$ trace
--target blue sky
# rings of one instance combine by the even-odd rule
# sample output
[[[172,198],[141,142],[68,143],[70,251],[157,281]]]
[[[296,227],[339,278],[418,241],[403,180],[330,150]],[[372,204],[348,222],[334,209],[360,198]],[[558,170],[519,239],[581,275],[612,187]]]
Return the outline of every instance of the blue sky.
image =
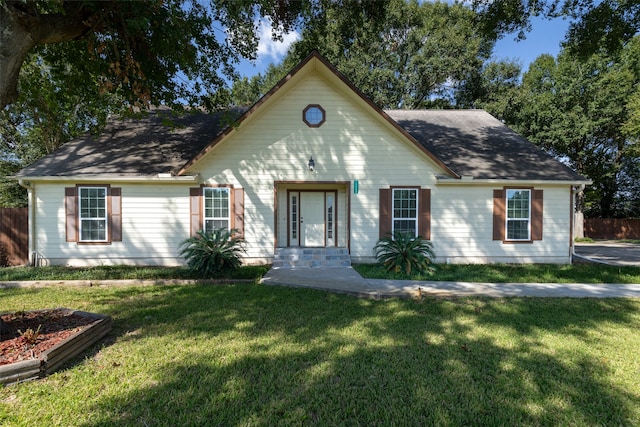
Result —
[[[525,41],[515,41],[515,34],[507,35],[498,41],[494,49],[494,58],[499,59],[510,59],[519,61],[524,71],[528,69],[529,64],[540,55],[546,53],[556,56],[560,50],[560,44],[566,33],[570,21],[558,18],[551,21],[537,18],[533,20],[532,31],[528,33]],[[285,36],[283,43],[272,41],[270,37],[271,31],[269,24],[264,22],[260,25],[261,39],[258,49],[258,57],[254,62],[244,61],[240,64],[239,70],[241,75],[247,77],[263,72],[270,63],[279,63],[285,54],[289,45],[298,38],[298,34],[293,33]]]
[[[560,44],[564,39],[567,30],[569,25],[569,21],[558,18],[551,20],[536,18],[532,24],[532,31],[526,34],[527,38],[522,41],[515,41],[515,34],[506,36],[497,42],[494,51],[494,56],[498,59],[514,59],[519,61],[523,67],[523,71],[527,70],[530,63],[534,61],[539,55],[546,54],[557,56],[561,48]]]

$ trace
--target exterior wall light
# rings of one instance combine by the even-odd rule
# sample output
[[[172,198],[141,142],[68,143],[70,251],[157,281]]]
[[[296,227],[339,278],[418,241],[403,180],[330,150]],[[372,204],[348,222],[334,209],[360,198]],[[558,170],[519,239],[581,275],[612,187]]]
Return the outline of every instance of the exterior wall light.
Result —
[[[308,162],[308,165],[309,171],[313,172],[315,169],[315,162],[312,156],[311,156]]]

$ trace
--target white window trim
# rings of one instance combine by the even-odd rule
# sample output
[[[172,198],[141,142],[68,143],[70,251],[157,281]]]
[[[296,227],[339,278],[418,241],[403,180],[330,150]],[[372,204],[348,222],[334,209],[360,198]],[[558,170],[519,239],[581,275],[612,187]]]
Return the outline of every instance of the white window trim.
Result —
[[[522,241],[531,241],[532,206],[532,190],[527,188],[513,188],[511,189],[506,189],[505,196],[505,241],[513,241],[517,242]],[[520,192],[525,191],[529,194],[528,201],[528,216],[526,219],[522,218],[509,219],[509,196],[510,192]],[[513,221],[524,221],[527,220],[527,238],[519,239],[509,238],[508,222]]]
[[[78,216],[78,242],[109,242],[109,224],[108,217],[109,219],[108,194],[109,194],[108,187],[104,186],[82,186],[77,188]],[[82,217],[82,189],[104,189],[105,214],[104,218],[98,217]],[[104,221],[105,237],[104,239],[83,239],[83,221],[102,220]]]
[[[206,232],[207,228],[206,225],[208,221],[219,221],[226,220],[228,225],[227,227],[227,231],[230,231],[231,227],[231,215],[232,211],[231,200],[231,189],[228,187],[203,187],[202,207],[203,211],[203,228]],[[207,194],[206,196],[207,191],[214,191],[216,190],[224,190],[227,194],[228,205],[227,210],[228,215],[225,217],[207,217],[207,211],[206,206]]]
[[[400,191],[407,190],[415,190],[416,194],[416,201],[415,216],[413,219],[415,220],[415,225],[414,236],[418,236],[419,220],[419,208],[420,206],[419,201],[420,193],[419,188],[415,187],[409,187],[405,188],[392,188],[391,207],[391,215],[392,235],[395,235],[395,220],[411,220],[412,218],[395,218],[395,194],[396,190]]]

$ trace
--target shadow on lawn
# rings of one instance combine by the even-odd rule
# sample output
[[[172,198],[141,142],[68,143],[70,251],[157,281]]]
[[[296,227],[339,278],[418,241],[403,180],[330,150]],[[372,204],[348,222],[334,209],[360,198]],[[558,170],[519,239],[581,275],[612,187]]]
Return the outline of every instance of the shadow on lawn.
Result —
[[[113,316],[117,342],[166,335],[175,336],[181,354],[175,358],[164,349],[155,350],[162,354],[152,371],[153,383],[113,398],[97,397],[96,421],[85,426],[128,425],[272,425],[276,424],[363,425],[523,425],[626,425],[638,420],[639,397],[621,388],[606,360],[594,359],[580,350],[546,341],[547,333],[588,348],[599,341],[592,336],[605,324],[638,324],[638,304],[630,300],[524,299],[396,300],[370,301],[311,290],[242,285],[159,287],[141,296],[125,289],[95,302]],[[211,339],[211,348],[190,352],[189,343]]]

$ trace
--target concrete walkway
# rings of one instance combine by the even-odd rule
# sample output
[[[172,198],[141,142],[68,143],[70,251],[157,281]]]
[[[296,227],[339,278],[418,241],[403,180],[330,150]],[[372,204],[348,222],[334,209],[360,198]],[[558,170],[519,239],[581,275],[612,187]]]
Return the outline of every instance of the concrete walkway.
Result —
[[[268,285],[281,285],[319,289],[371,298],[396,297],[411,297],[416,298],[422,296],[448,297],[473,296],[503,297],[507,296],[530,297],[572,297],[581,298],[585,297],[598,298],[627,297],[640,298],[640,284],[562,284],[548,283],[544,284],[530,283],[480,283],[458,282],[416,281],[400,281],[362,278],[352,267],[336,267],[330,268],[272,269],[264,276],[261,283]]]

